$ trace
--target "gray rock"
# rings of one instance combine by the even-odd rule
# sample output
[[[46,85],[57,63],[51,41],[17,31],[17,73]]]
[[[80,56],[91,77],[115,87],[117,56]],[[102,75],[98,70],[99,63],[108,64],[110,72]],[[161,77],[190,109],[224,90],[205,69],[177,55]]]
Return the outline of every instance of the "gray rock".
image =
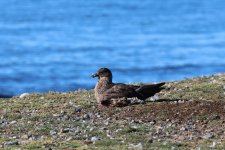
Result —
[[[88,113],[90,119],[91,117],[91,119],[94,118],[94,114],[92,113]]]
[[[157,95],[155,95],[149,99],[152,101],[155,101],[159,100],[159,96]]]
[[[83,115],[83,120],[88,120],[93,118],[94,116],[94,114],[92,113],[87,113]]]
[[[178,140],[183,141],[187,138],[186,137],[182,135],[180,135],[179,137],[178,135]]]
[[[30,141],[35,141],[40,139],[40,136],[36,135],[31,135],[29,138]]]
[[[76,107],[74,111],[77,113],[80,113],[82,109],[78,107]]]
[[[29,93],[24,93],[22,94],[18,97],[23,98],[30,95]]]
[[[144,102],[144,101],[137,98],[128,98],[128,100],[129,100],[131,104],[143,104]]]
[[[73,139],[73,137],[69,136],[71,137],[67,137],[66,140],[67,141],[69,141]]]
[[[211,148],[215,148],[216,146],[216,142],[214,142],[210,145],[208,146]]]
[[[64,115],[62,118],[63,121],[69,120],[70,119],[69,115]]]
[[[19,142],[17,141],[7,141],[9,142],[5,142],[4,145],[19,145]]]
[[[9,123],[10,124],[15,124],[17,121],[14,120]]]
[[[171,150],[175,150],[176,149],[173,145],[171,148]]]
[[[211,119],[214,120],[219,120],[220,118],[220,116],[218,115],[213,115]]]
[[[215,136],[211,133],[207,133],[201,137],[204,139],[210,139],[214,137]]]
[[[109,125],[109,120],[108,122],[107,120],[103,122],[105,124],[103,125],[107,125],[105,126]]]
[[[90,116],[88,114],[84,114],[83,117],[84,120],[90,119]]]
[[[101,139],[95,136],[93,137],[91,137],[91,141],[94,143],[99,140]]]
[[[58,133],[54,130],[51,130],[50,133],[51,136],[53,136],[57,134]]]
[[[0,121],[0,126],[3,127],[7,126],[8,124],[8,122],[2,121]]]
[[[68,128],[63,129],[65,128],[63,128],[59,131],[62,133],[67,133],[71,130]]]
[[[138,143],[137,145],[133,144],[129,144],[128,149],[133,149],[142,150],[143,148],[142,143]]]
[[[58,114],[53,114],[53,117],[60,117],[62,115]]]
[[[149,121],[150,125],[155,125],[156,123],[156,121],[154,120],[150,122]]]
[[[26,134],[24,135],[22,135],[21,138],[24,139],[28,139],[30,137]]]
[[[180,130],[181,131],[185,131],[188,130],[184,127],[181,127]]]

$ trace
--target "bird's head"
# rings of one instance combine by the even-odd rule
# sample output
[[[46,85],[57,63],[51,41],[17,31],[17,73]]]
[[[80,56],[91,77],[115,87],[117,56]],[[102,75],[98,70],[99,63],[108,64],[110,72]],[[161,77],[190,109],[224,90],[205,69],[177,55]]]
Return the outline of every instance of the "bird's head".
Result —
[[[107,68],[100,68],[97,72],[97,73],[92,74],[91,77],[93,78],[98,77],[99,79],[105,77],[111,79],[112,79],[112,75],[111,71]]]

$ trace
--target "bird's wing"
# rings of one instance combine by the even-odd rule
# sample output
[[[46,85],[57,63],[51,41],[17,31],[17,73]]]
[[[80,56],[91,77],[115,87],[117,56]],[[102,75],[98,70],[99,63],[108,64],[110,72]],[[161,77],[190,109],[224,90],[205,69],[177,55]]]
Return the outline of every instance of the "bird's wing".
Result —
[[[125,98],[133,97],[137,97],[137,93],[133,87],[129,85],[119,83],[117,84],[113,84],[113,86],[104,92],[104,95],[107,96],[107,99],[116,98],[120,98],[127,97]]]
[[[137,98],[144,99],[145,99],[154,95],[159,92],[163,89],[163,84],[164,86],[165,82],[160,82],[162,83],[155,84],[151,84],[143,85],[136,89],[137,94],[138,93],[140,97]]]

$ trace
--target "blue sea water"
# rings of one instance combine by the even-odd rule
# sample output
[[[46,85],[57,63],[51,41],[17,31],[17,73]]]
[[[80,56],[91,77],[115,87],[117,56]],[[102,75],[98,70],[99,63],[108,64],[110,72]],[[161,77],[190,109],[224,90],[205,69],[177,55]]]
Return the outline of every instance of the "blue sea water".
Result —
[[[200,1],[194,0],[131,0],[127,1],[119,0],[56,0],[0,0],[0,95],[15,95],[27,92],[72,91],[78,89],[88,89],[93,88],[96,80],[89,77],[94,72],[101,67],[107,67],[111,69],[114,75],[114,81],[130,83],[137,82],[154,82],[180,80],[185,78],[225,72],[225,0],[204,0]]]

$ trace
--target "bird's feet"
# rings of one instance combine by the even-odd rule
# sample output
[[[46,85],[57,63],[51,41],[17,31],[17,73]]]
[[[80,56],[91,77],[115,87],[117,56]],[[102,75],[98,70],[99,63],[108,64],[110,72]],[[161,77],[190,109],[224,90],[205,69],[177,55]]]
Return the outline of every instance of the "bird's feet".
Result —
[[[126,97],[122,97],[124,98],[111,99],[111,106],[116,107],[121,107],[128,106],[130,102],[128,101]]]

